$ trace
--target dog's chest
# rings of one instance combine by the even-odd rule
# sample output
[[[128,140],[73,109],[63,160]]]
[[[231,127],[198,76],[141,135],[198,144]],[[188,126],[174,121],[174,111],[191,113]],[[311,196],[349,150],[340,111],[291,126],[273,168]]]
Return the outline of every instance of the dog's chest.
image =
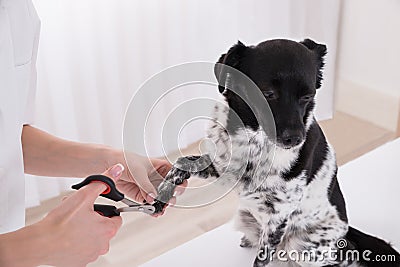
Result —
[[[285,191],[286,183],[281,174],[290,168],[298,156],[299,150],[282,149],[278,147],[266,136],[264,131],[260,130],[256,131],[248,128],[241,128],[230,134],[225,130],[228,107],[220,106],[215,107],[215,112],[214,119],[208,130],[208,137],[213,145],[208,148],[208,151],[218,172],[226,179],[239,180],[239,191],[246,193],[254,192],[256,190],[266,190],[273,187],[275,191],[279,188]]]
[[[305,170],[295,177],[283,177],[283,173],[289,170],[296,161],[300,151],[292,149],[284,149],[277,147],[268,139],[263,131],[254,131],[250,129],[240,129],[230,136],[225,129],[228,107],[217,106],[215,112],[215,119],[211,124],[208,131],[208,136],[215,145],[211,153],[214,157],[214,164],[218,172],[223,174],[228,179],[232,179],[235,183],[239,178],[238,188],[241,198],[241,206],[245,205],[261,214],[273,205],[273,201],[281,203],[280,208],[285,209],[293,209],[293,202],[297,206],[288,223],[297,227],[307,228],[309,224],[315,224],[328,216],[334,217],[334,222],[339,217],[335,207],[330,204],[328,198],[328,188],[336,169],[336,165],[334,153],[330,146],[325,160],[313,178],[310,184],[306,185],[306,180],[310,174]]]

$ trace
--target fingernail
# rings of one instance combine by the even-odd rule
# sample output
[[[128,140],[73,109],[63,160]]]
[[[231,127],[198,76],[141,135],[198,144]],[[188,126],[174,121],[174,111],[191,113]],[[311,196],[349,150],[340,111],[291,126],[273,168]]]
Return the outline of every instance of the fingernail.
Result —
[[[124,170],[124,166],[123,165],[119,163],[119,164],[114,165],[109,171],[109,172],[113,178],[115,178],[119,177]]]

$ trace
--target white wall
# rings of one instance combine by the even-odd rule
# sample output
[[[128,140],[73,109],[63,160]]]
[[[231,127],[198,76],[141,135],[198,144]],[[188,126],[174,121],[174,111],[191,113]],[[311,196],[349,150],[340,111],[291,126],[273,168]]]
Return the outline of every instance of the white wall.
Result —
[[[342,2],[342,13],[338,54],[337,83],[337,96],[336,103],[337,109],[351,114],[391,130],[396,130],[398,120],[400,101],[400,0],[347,0]]]
[[[299,40],[307,37],[328,45],[329,51],[323,88],[319,90],[317,110],[320,120],[332,116],[336,42],[339,13],[339,0],[279,0],[254,0],[248,1],[234,0],[168,0],[148,0],[144,1],[122,0],[117,1],[107,0],[34,0],[42,24],[38,62],[38,84],[36,108],[36,125],[52,133],[65,138],[86,142],[102,143],[118,147],[122,147],[122,128],[125,111],[132,95],[146,79],[167,67],[185,62],[202,61],[214,62],[239,39],[250,45],[272,38],[288,38]],[[199,92],[187,92],[166,103],[157,120],[151,121],[150,142],[150,152],[152,156],[163,155],[160,139],[163,123],[167,114],[186,99],[198,95]],[[60,179],[45,180],[45,178],[37,178],[38,184],[34,178],[28,180],[31,184],[27,185],[27,205],[37,204],[39,195],[41,199],[53,196],[69,187],[69,182],[59,183]],[[197,125],[191,130],[183,133],[176,144],[187,145],[205,135]],[[217,92],[214,86],[211,93],[201,92],[205,96],[211,96]],[[138,131],[143,131],[143,126],[132,120]],[[149,97],[143,97],[143,101],[156,102]],[[138,111],[137,116],[142,117],[148,115]],[[169,135],[174,142],[178,137]],[[144,142],[133,138],[133,142]]]
[[[254,0],[250,1],[214,0],[191,1],[171,0],[167,2],[158,0],[144,1],[122,0],[118,1],[100,0],[36,0],[34,2],[42,22],[38,64],[37,124],[50,132],[75,140],[105,143],[116,146],[121,146],[121,137],[123,116],[130,98],[145,80],[167,67],[185,62],[202,61],[214,62],[239,39],[250,46],[271,38],[288,38],[299,40],[309,37],[318,42],[327,44],[329,50],[322,89],[318,91],[317,112],[319,119],[326,119],[332,117],[333,103],[333,91],[339,6],[337,0],[320,1],[316,0],[288,0],[274,1]],[[196,130],[186,140],[191,143],[201,137]],[[161,124],[153,127],[154,131],[159,131]],[[176,103],[170,103],[169,109],[175,108]],[[161,152],[159,143],[153,144]],[[144,99],[143,101],[155,101],[152,99]]]

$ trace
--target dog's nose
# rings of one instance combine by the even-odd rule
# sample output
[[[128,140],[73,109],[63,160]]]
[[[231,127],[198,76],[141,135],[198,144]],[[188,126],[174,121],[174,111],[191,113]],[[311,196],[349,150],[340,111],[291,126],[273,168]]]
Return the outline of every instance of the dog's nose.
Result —
[[[302,135],[296,131],[284,131],[284,133],[282,135],[282,142],[284,146],[290,146],[290,147],[299,145],[302,141]]]

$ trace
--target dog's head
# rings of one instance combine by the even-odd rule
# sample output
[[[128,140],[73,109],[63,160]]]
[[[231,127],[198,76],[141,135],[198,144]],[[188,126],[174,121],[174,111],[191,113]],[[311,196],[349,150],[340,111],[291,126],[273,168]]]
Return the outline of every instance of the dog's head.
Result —
[[[215,67],[214,71],[220,85],[219,90],[226,98],[229,106],[240,118],[244,126],[257,130],[259,127],[259,123],[252,111],[243,99],[229,89],[224,87],[227,76],[223,66],[227,65],[238,70],[246,75],[255,83],[266,99],[273,114],[276,126],[276,135],[277,143],[280,147],[289,148],[297,146],[305,140],[307,121],[313,116],[314,100],[316,89],[321,88],[322,76],[322,70],[326,53],[326,46],[315,42],[309,39],[299,42],[284,40],[271,40],[263,42],[255,46],[246,46],[240,42],[230,48],[228,52],[220,57]],[[238,86],[233,79],[232,86]],[[239,85],[240,90],[247,90]]]

